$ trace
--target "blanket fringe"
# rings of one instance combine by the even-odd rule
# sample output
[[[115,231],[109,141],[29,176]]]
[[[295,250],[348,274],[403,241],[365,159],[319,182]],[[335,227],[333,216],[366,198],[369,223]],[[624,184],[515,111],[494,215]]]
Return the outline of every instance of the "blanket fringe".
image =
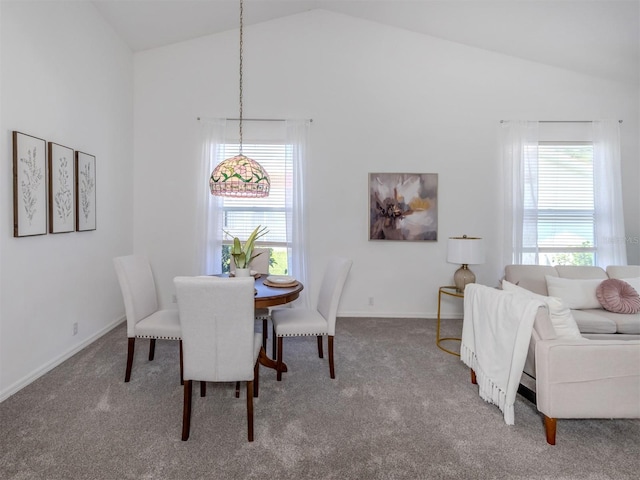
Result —
[[[506,425],[514,425],[514,405],[506,405],[506,392],[497,386],[482,370],[478,364],[475,353],[463,343],[461,346],[461,361],[470,368],[474,370],[479,389],[479,396],[484,400],[489,403],[497,405],[503,413]]]

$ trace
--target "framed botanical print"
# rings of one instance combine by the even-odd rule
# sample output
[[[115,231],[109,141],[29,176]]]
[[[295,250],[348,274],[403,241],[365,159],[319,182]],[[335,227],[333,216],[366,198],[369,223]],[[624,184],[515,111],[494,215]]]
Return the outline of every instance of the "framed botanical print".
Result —
[[[96,158],[92,155],[78,151],[76,151],[76,231],[87,231],[96,229]]]
[[[438,226],[437,203],[438,175],[426,173],[369,173],[369,240],[437,241]]]
[[[49,232],[53,233],[74,232],[76,227],[75,216],[75,170],[74,153],[73,149],[51,142],[48,143],[49,171]]]
[[[14,237],[42,235],[47,233],[47,207],[46,184],[46,144],[45,140],[13,130],[13,191],[14,223]]]

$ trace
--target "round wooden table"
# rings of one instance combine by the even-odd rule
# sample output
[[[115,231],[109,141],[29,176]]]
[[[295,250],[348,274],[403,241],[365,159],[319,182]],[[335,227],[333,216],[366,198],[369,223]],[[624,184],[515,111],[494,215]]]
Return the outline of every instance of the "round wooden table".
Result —
[[[300,293],[304,287],[302,283],[298,281],[297,285],[290,287],[275,287],[263,284],[269,274],[259,274],[255,280],[255,287],[256,291],[255,300],[255,308],[266,308],[280,305],[284,305],[293,301],[298,298]],[[265,367],[277,370],[277,362],[267,356],[264,348],[262,348],[258,358],[259,363]],[[283,363],[281,369],[282,373],[287,371],[287,366]],[[218,276],[228,276],[226,273]]]
[[[304,287],[302,283],[298,282],[296,286],[292,287],[274,287],[263,284],[268,275],[261,274],[258,278],[255,279],[255,287],[257,291],[255,298],[255,308],[266,308],[286,304],[291,302],[298,298],[300,293]]]

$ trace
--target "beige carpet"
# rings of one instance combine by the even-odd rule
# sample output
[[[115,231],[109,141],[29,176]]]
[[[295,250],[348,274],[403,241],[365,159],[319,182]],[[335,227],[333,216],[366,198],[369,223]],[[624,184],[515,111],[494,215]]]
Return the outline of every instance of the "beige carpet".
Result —
[[[336,342],[336,380],[329,379],[327,360],[317,359],[315,339],[285,339],[285,354],[289,369],[282,382],[276,382],[273,370],[261,369],[260,397],[255,400],[255,443],[246,442],[245,398],[235,399],[233,385],[209,385],[207,398],[200,398],[195,387],[190,441],[181,442],[182,388],[179,383],[177,342],[158,342],[155,361],[147,362],[147,342],[139,342],[131,383],[125,384],[126,331],[123,324],[54,370],[0,404],[0,479],[399,479],[636,479],[640,470],[640,420],[559,420],[556,446],[547,445],[541,418],[533,405],[519,396],[515,406],[515,426],[506,426],[499,408],[481,401],[465,367],[457,357],[442,352],[435,345],[435,320],[339,318]],[[461,321],[446,321],[443,336],[460,334]]]

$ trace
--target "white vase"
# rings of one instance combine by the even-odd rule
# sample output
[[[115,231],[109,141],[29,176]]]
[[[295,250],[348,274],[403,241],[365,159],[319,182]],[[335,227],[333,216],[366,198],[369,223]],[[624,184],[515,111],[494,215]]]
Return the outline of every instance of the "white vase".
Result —
[[[235,272],[235,276],[238,277],[250,277],[251,275],[251,270],[248,268],[236,268]]]

